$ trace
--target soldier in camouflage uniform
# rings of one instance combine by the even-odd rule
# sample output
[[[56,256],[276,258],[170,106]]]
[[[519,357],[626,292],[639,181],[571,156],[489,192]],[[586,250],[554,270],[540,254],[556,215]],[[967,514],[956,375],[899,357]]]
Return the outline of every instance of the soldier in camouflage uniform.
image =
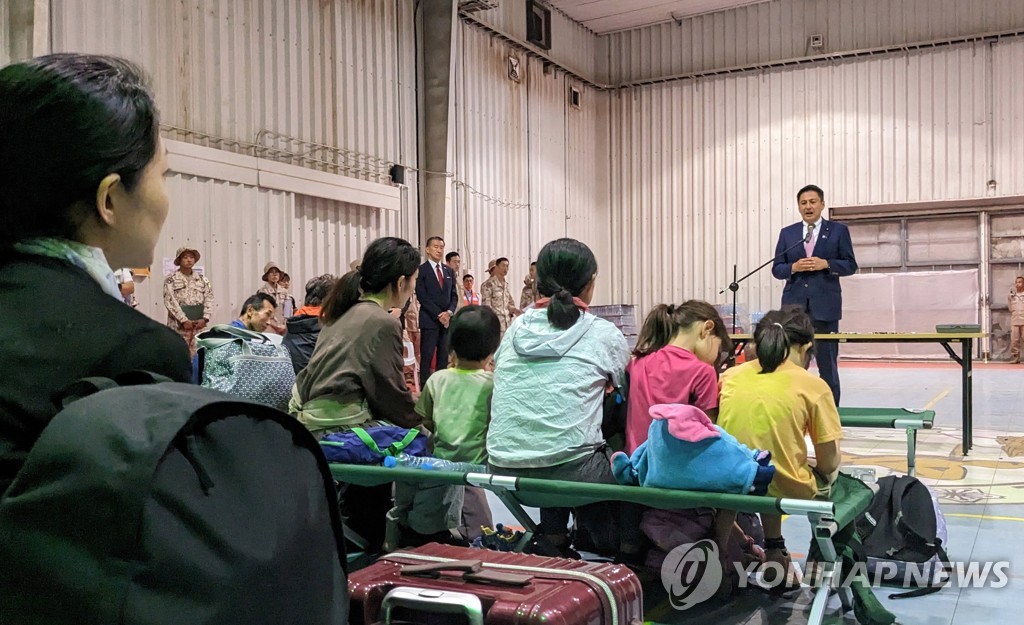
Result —
[[[531,305],[535,303],[539,296],[537,289],[536,270],[536,261],[530,264],[530,271],[524,279],[524,286],[521,293],[520,302],[520,309],[524,310]]]
[[[189,346],[190,354],[195,355],[195,336],[208,326],[214,307],[214,298],[211,284],[207,278],[193,271],[193,267],[200,257],[199,251],[186,247],[182,247],[177,250],[174,264],[180,268],[165,279],[163,300],[168,313],[167,325],[179,333]]]
[[[492,275],[481,285],[481,304],[492,309],[499,319],[502,336],[507,329],[513,318],[523,312],[518,309],[507,285],[506,278],[509,267],[509,262],[507,258],[500,258],[488,264],[488,271]]]
[[[288,290],[280,283],[281,278],[284,273],[274,261],[266,263],[262,277],[264,284],[257,292],[266,294],[274,298],[276,305],[274,314],[268,326],[268,330],[283,336],[286,332],[286,324],[284,316],[284,303],[289,296]]]

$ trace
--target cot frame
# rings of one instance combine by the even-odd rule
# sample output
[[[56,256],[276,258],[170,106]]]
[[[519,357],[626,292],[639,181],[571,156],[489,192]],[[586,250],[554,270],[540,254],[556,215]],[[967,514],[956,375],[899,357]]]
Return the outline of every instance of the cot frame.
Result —
[[[879,408],[859,408],[839,407],[841,426],[846,427],[903,429],[906,433],[907,441],[907,474],[913,477],[916,473],[916,451],[918,430],[927,429],[932,429],[934,424],[935,412],[931,410],[922,410]]]
[[[813,597],[807,625],[822,625],[829,598],[834,591],[839,596],[843,612],[851,611],[853,603],[852,590],[839,584],[842,577],[842,563],[834,538],[845,525],[854,522],[856,514],[845,519],[836,519],[836,505],[831,501],[782,498],[599,484],[507,476],[473,472],[465,473],[358,465],[329,464],[335,480],[363,485],[383,484],[389,482],[410,482],[422,485],[438,485],[443,484],[476,486],[493,492],[525,530],[524,536],[515,546],[516,551],[521,551],[537,532],[537,526],[524,507],[540,507],[522,500],[531,496],[554,496],[562,498],[561,505],[571,507],[599,501],[624,501],[665,509],[685,509],[697,507],[712,507],[747,512],[806,516],[812,527],[812,538],[821,552],[821,574],[813,576]],[[576,496],[564,492],[568,487],[576,491]]]

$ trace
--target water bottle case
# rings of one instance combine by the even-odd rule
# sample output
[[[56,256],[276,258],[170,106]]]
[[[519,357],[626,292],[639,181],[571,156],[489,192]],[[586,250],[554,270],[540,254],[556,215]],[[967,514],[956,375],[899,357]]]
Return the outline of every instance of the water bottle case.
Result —
[[[385,468],[393,468],[397,467],[414,468],[425,470],[436,470],[463,473],[475,472],[480,473],[487,472],[487,467],[470,463],[451,461],[428,456],[411,456],[405,453],[401,453],[396,456],[389,456],[384,458],[382,463]]]

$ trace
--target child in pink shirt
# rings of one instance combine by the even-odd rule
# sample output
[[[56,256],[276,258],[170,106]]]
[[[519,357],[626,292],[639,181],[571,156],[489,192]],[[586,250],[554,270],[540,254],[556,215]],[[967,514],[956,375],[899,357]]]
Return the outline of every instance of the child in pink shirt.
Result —
[[[634,354],[635,358],[627,367],[629,382],[625,452],[630,455],[646,440],[652,420],[649,413],[651,406],[662,404],[681,404],[692,405],[702,410],[714,421],[717,414],[718,400],[718,383],[715,366],[721,356],[731,345],[723,320],[711,305],[703,301],[691,300],[678,306],[661,304],[654,307],[645,320]]]
[[[716,366],[732,346],[724,322],[713,306],[703,301],[691,300],[677,306],[662,304],[654,307],[648,315],[642,328],[633,359],[627,367],[629,383],[626,426],[626,453],[631,454],[646,441],[653,420],[649,414],[652,406],[663,404],[683,404],[698,407],[713,421],[717,418],[719,392]],[[657,529],[659,523],[667,520],[669,525],[700,527],[700,515],[713,514],[711,536],[719,546],[723,566],[726,573],[734,571],[730,559],[735,559],[741,546],[748,546],[751,541],[736,524],[737,517],[734,511],[682,510],[645,514],[641,506],[630,506],[623,511],[626,522],[633,520],[643,527],[659,547],[670,548],[666,541],[677,537],[669,537]],[[727,595],[738,580],[729,575],[724,579],[720,591]],[[693,541],[709,536],[692,536]]]

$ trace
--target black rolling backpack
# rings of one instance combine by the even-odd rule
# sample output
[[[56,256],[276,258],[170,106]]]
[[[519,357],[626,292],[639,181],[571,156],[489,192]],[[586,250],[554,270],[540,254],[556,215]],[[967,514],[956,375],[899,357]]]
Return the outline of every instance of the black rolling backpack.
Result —
[[[41,435],[9,490],[0,501],[0,623],[61,625],[266,624],[341,625],[347,622],[348,603],[344,545],[333,481],[317,442],[298,421],[280,411],[197,386],[163,381],[150,374],[131,374],[118,380],[86,379],[72,386],[62,400],[64,406]]]

